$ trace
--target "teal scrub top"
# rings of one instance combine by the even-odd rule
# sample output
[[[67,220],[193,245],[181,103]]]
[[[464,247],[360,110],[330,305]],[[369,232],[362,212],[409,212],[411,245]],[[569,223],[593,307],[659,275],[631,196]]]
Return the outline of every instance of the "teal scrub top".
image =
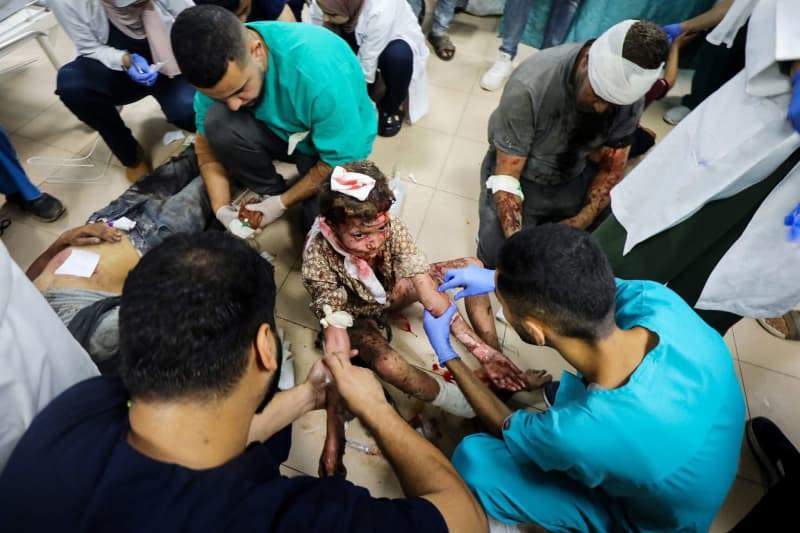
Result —
[[[625,386],[609,390],[588,386],[580,377],[564,371],[554,406],[544,413],[515,412],[502,435],[511,455],[520,463],[534,463],[546,471],[561,471],[588,487],[601,489],[612,498],[618,522],[638,531],[707,531],[724,500],[736,474],[745,418],[744,400],[726,344],[675,292],[655,282],[617,280],[616,319],[619,328],[643,327],[659,335],[657,346],[648,353]]]
[[[263,99],[252,111],[256,118],[268,126],[278,137],[287,142],[292,134],[310,132],[297,146],[296,151],[308,155],[318,155],[322,161],[332,166],[368,158],[377,130],[377,112],[367,93],[366,84],[360,64],[347,43],[327,29],[309,24],[276,22],[253,22],[246,25],[260,34],[268,49],[268,62],[264,80]],[[198,91],[194,98],[197,132],[206,136],[204,122],[207,109],[216,101]]]

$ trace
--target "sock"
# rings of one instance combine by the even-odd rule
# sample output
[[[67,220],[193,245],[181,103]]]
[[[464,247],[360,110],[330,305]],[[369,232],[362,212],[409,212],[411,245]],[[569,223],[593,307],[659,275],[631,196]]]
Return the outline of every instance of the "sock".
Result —
[[[444,411],[463,418],[472,418],[476,416],[474,411],[456,384],[447,382],[439,374],[433,374],[433,376],[439,386],[439,392],[436,398],[432,401],[432,405],[438,407]]]

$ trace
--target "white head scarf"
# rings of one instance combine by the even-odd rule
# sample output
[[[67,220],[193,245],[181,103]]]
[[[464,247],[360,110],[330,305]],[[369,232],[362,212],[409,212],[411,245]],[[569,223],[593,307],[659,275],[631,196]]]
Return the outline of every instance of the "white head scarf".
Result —
[[[626,59],[622,56],[623,46],[628,30],[637,20],[628,19],[613,26],[601,35],[590,47],[588,59],[588,75],[592,88],[597,96],[610,103],[621,105],[628,105],[632,104],[644,96],[659,78],[663,67],[663,63],[655,69],[645,69]]]

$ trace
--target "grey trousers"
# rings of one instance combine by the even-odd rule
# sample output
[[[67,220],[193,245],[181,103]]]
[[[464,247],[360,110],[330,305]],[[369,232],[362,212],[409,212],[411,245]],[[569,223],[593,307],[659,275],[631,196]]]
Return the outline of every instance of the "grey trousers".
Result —
[[[557,222],[577,214],[583,205],[586,192],[598,169],[594,162],[587,160],[585,169],[580,175],[559,185],[541,185],[528,180],[520,180],[525,198],[523,205],[523,228],[550,222]],[[487,192],[485,183],[489,176],[495,173],[496,161],[496,151],[491,147],[482,163],[480,176],[479,221],[477,256],[487,268],[495,268],[500,249],[506,240],[498,219],[493,195]]]
[[[267,125],[255,118],[253,114],[246,110],[232,111],[224,104],[217,102],[210,106],[205,116],[204,123],[207,138],[215,156],[226,169],[232,178],[241,185],[259,194],[278,195],[286,191],[288,187],[286,180],[276,170],[274,161],[283,161],[295,164],[300,176],[304,176],[320,159],[317,155],[307,155],[295,151],[292,155],[288,155],[288,144],[276,135]],[[318,212],[318,198],[314,196],[303,201],[303,214],[304,231],[309,230]]]

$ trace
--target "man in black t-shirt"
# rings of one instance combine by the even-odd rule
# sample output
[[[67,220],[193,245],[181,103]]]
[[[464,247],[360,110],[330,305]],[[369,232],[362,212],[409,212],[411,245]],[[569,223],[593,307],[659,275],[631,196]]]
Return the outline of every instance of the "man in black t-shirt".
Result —
[[[203,531],[281,531],[486,532],[486,516],[447,459],[407,424],[387,403],[380,385],[370,370],[351,366],[347,332],[328,336],[324,361],[313,366],[306,381],[290,390],[274,393],[281,360],[274,318],[275,287],[270,265],[242,241],[226,234],[202,233],[174,235],[146,254],[126,278],[120,308],[120,377],[101,376],[79,383],[54,400],[34,421],[14,451],[0,479],[0,519],[3,531]],[[375,436],[385,456],[394,465],[407,499],[379,499],[341,478],[282,477],[277,468],[289,449],[285,437],[291,423],[306,412],[323,406],[329,380],[349,407]]]

